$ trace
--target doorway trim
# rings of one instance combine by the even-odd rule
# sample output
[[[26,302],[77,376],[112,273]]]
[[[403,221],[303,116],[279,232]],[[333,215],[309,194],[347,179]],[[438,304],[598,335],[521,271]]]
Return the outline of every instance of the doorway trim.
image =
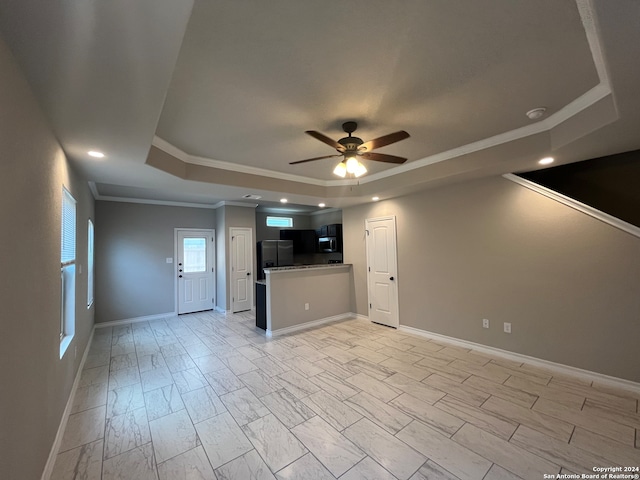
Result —
[[[179,300],[177,267],[178,259],[178,235],[179,231],[186,231],[202,233],[204,235],[210,236],[213,238],[212,255],[211,263],[213,267],[213,272],[211,272],[213,282],[212,293],[215,299],[217,299],[216,272],[217,267],[216,262],[216,242],[215,229],[190,228],[188,227],[174,227],[174,252],[172,262],[172,273],[174,280],[174,308],[173,315],[178,315]],[[212,302],[212,309],[216,310],[217,301]]]

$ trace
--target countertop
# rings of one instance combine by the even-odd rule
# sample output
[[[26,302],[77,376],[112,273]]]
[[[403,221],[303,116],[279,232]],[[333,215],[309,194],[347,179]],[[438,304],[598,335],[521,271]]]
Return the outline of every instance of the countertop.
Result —
[[[277,267],[265,268],[264,271],[266,273],[273,273],[291,271],[307,270],[330,269],[345,267],[351,267],[351,264],[341,263],[335,264],[319,264],[311,265],[289,266]]]

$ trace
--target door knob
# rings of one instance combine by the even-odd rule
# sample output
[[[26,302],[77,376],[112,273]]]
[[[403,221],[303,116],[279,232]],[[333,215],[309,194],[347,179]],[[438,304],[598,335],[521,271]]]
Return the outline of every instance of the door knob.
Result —
[[[247,272],[247,276],[251,275],[251,273],[249,272]]]
[[[393,281],[394,279],[394,278],[392,275],[390,278],[390,281]]]
[[[179,268],[179,272],[182,272],[184,270],[180,269]]]

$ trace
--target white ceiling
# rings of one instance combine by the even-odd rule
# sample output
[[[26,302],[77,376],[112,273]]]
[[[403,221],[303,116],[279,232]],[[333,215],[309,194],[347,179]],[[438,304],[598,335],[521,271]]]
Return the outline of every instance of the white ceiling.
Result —
[[[273,203],[285,194],[293,204],[314,205],[321,201],[337,207],[369,201],[373,193],[384,198],[467,179],[537,168],[535,161],[549,153],[564,163],[640,148],[639,115],[640,1],[617,0],[614,10],[606,0],[539,0],[533,2],[453,0],[441,1],[330,0],[321,2],[239,0],[214,1],[130,0],[20,1],[0,0],[0,32],[20,63],[69,158],[96,187],[98,198],[127,198],[209,205],[222,201],[242,201],[243,194],[254,193]],[[407,130],[412,137],[378,151],[409,158],[402,167],[366,161],[370,173],[358,182],[337,180],[331,173],[335,158],[293,166],[289,162],[336,152],[303,132],[316,129],[335,139],[345,136],[339,125],[350,119],[360,123],[356,134],[366,140],[399,130]],[[534,123],[525,116],[526,110],[546,106],[548,114]],[[85,154],[90,148],[103,150],[108,158],[96,161]]]

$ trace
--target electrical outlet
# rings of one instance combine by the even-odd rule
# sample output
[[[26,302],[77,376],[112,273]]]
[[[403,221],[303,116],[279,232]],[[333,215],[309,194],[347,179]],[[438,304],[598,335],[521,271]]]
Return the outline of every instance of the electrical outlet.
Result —
[[[488,330],[489,326],[489,319],[483,319],[483,328],[487,328]]]
[[[304,304],[305,310],[309,310],[310,306],[309,307],[309,303],[306,303]]]
[[[511,332],[511,323],[505,322],[504,323],[504,332],[510,334]]]

